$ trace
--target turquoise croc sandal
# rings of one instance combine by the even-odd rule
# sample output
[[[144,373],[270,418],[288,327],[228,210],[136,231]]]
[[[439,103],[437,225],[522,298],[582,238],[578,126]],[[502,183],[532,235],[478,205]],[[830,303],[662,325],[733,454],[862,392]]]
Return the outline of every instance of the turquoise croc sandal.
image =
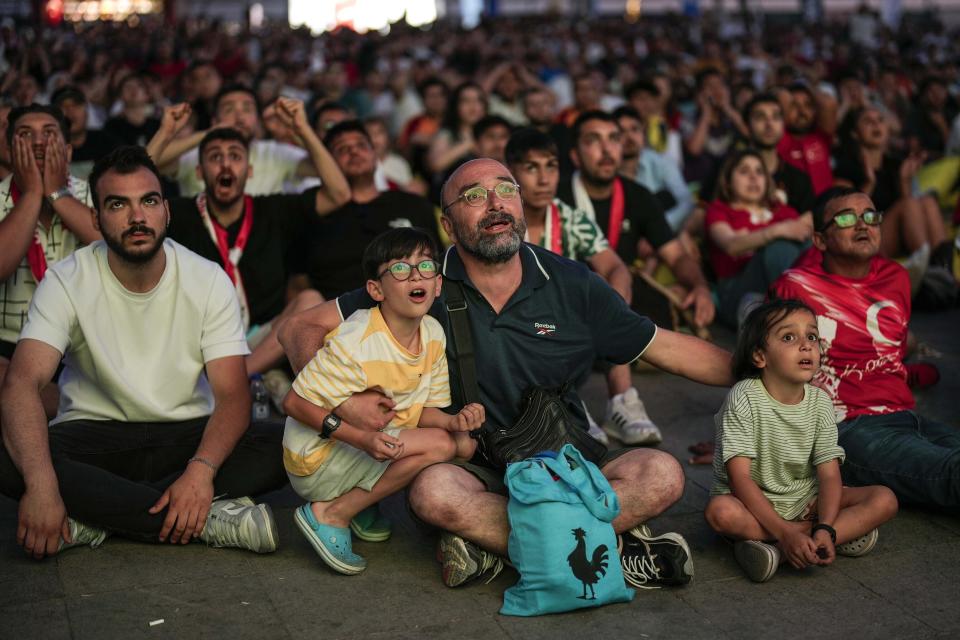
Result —
[[[351,520],[350,528],[359,539],[368,542],[383,542],[390,538],[392,531],[390,521],[383,516],[380,512],[377,503],[365,509],[359,513]]]
[[[309,502],[296,510],[294,515],[295,523],[324,562],[337,572],[347,575],[354,575],[363,571],[366,567],[367,563],[364,558],[352,552],[350,532],[348,528],[340,528],[318,523],[313,514]]]

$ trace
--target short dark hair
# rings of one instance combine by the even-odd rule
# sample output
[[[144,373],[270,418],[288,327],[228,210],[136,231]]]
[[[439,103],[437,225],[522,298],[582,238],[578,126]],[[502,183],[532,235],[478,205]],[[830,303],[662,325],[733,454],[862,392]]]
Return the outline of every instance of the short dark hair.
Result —
[[[381,266],[389,261],[402,259],[412,255],[418,251],[427,254],[435,260],[439,257],[437,246],[432,236],[422,229],[414,227],[398,227],[382,233],[377,236],[368,244],[363,253],[362,262],[365,277],[370,280],[375,280],[379,274]]]
[[[770,330],[779,322],[792,313],[798,311],[807,311],[816,319],[816,313],[805,303],[796,299],[782,299],[774,298],[757,306],[748,314],[740,328],[732,363],[734,376],[738,380],[760,377],[762,370],[755,365],[753,357],[755,352],[764,348],[766,344]]]
[[[242,133],[238,130],[230,127],[219,127],[209,130],[201,140],[198,146],[198,154],[201,159],[206,147],[211,143],[218,140],[229,141],[236,141],[241,143],[245,149],[249,150],[249,139]]]
[[[436,76],[430,76],[421,82],[417,87],[417,91],[421,98],[425,95],[427,90],[431,87],[438,86],[442,88],[445,94],[447,94],[449,90],[448,85],[443,80]]]
[[[596,109],[594,110],[588,110],[580,114],[574,122],[571,128],[571,139],[575,147],[579,139],[582,127],[589,121],[598,120],[614,124],[619,130],[619,124],[616,118],[611,114],[605,111]]]
[[[628,105],[622,105],[613,111],[613,116],[618,122],[620,118],[627,117],[636,120],[641,123],[643,123],[644,119],[636,109]]]
[[[162,182],[160,174],[155,164],[143,147],[131,145],[125,145],[116,148],[106,155],[100,158],[94,165],[88,179],[89,188],[95,209],[99,214],[100,210],[99,196],[97,189],[99,180],[109,171],[114,171],[122,175],[129,175],[141,168],[145,168],[155,175],[162,191]]]
[[[213,114],[218,113],[221,101],[229,94],[236,93],[243,93],[249,95],[253,100],[259,115],[261,110],[261,106],[257,95],[253,89],[246,85],[238,83],[232,83],[221,88],[214,98],[213,103]]]
[[[747,102],[742,111],[742,117],[745,123],[748,123],[754,108],[761,104],[767,104],[771,103],[775,104],[782,110],[782,106],[777,98],[773,93],[767,92],[763,92],[755,95]]]
[[[63,102],[67,100],[71,100],[80,104],[86,104],[87,100],[83,91],[78,87],[74,85],[66,85],[55,91],[51,97],[50,104],[60,107]]]
[[[339,102],[333,101],[325,100],[315,104],[315,110],[310,121],[311,126],[314,130],[318,129],[322,115],[330,111],[339,111],[347,114],[351,114],[351,110]]]
[[[713,66],[707,66],[695,74],[695,86],[697,90],[702,89],[707,79],[713,76],[718,76],[726,81],[726,78],[720,68]]]
[[[825,212],[828,205],[834,200],[863,193],[860,189],[849,186],[835,186],[827,189],[818,196],[812,209],[812,213],[814,230],[818,232],[824,231],[825,227]]]
[[[329,150],[331,150],[334,142],[340,136],[350,132],[355,132],[360,133],[372,146],[372,140],[363,124],[360,120],[353,119],[343,121],[330,128],[325,134],[323,138],[323,144]]]
[[[475,140],[477,139],[488,130],[498,126],[505,127],[509,133],[512,132],[512,125],[504,118],[497,115],[487,115],[476,122],[473,126],[472,131]]]
[[[12,146],[15,127],[18,120],[27,115],[38,113],[50,115],[58,123],[65,142],[69,143],[70,137],[69,128],[69,124],[63,113],[59,107],[51,105],[43,105],[35,103],[29,105],[20,107],[13,108],[9,113],[7,119],[7,130],[6,132],[8,144]]]
[[[646,79],[641,79],[627,85],[623,93],[625,100],[631,100],[636,93],[646,93],[658,97],[660,96],[660,89],[652,80]]]
[[[505,150],[505,161],[508,166],[515,165],[523,161],[531,151],[539,151],[559,158],[558,146],[552,137],[536,128],[528,127],[515,131],[510,137]]]

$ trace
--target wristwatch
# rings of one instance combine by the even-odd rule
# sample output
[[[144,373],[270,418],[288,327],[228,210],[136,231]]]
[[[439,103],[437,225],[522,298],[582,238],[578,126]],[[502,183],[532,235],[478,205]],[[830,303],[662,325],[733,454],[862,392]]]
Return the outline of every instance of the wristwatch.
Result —
[[[331,411],[323,420],[321,426],[321,431],[320,436],[323,438],[330,438],[335,431],[340,427],[342,421],[340,417]]]
[[[72,195],[70,189],[66,186],[65,186],[47,195],[47,198],[50,203],[54,203],[61,198]]]

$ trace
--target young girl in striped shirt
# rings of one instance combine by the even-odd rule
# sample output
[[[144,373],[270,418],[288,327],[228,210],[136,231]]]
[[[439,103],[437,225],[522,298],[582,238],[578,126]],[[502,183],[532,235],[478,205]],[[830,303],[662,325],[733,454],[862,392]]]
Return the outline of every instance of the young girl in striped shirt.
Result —
[[[837,430],[833,405],[827,393],[809,384],[820,366],[820,347],[816,316],[810,308],[798,300],[773,300],[753,309],[742,326],[734,358],[734,372],[739,381],[731,390],[716,417],[716,445],[713,486],[704,517],[716,532],[734,540],[735,557],[750,579],[760,583],[772,578],[782,560],[799,569],[814,565],[831,565],[836,555],[861,556],[876,546],[878,526],[895,515],[898,503],[892,491],[883,486],[843,487],[839,467],[845,454],[837,443]]]

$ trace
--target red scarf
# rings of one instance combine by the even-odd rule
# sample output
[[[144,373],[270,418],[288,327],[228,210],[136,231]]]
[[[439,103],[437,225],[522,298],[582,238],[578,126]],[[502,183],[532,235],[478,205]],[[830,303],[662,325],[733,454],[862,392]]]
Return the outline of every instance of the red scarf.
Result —
[[[550,249],[554,254],[563,255],[562,248],[562,239],[561,220],[558,207],[556,203],[551,203],[551,208],[550,212],[551,218],[551,236]]]
[[[614,179],[612,190],[609,219],[608,223],[607,236],[608,241],[612,249],[616,250],[620,237],[624,215],[625,206],[624,197],[624,191],[621,179],[619,176]]]
[[[196,199],[196,205],[204,225],[218,249],[224,269],[234,284],[239,298],[245,328],[249,327],[250,320],[248,303],[238,265],[241,259],[251,231],[253,222],[253,201],[251,196],[244,194],[244,210],[240,229],[233,246],[229,246],[227,230],[212,216],[208,212],[205,192],[201,192]]]
[[[47,269],[47,263],[43,247],[40,241],[40,230],[36,228],[33,240],[28,250],[26,256],[29,266],[37,284],[39,284],[44,276]],[[11,179],[10,188],[10,195],[13,203],[15,207],[21,194],[16,184]]]

